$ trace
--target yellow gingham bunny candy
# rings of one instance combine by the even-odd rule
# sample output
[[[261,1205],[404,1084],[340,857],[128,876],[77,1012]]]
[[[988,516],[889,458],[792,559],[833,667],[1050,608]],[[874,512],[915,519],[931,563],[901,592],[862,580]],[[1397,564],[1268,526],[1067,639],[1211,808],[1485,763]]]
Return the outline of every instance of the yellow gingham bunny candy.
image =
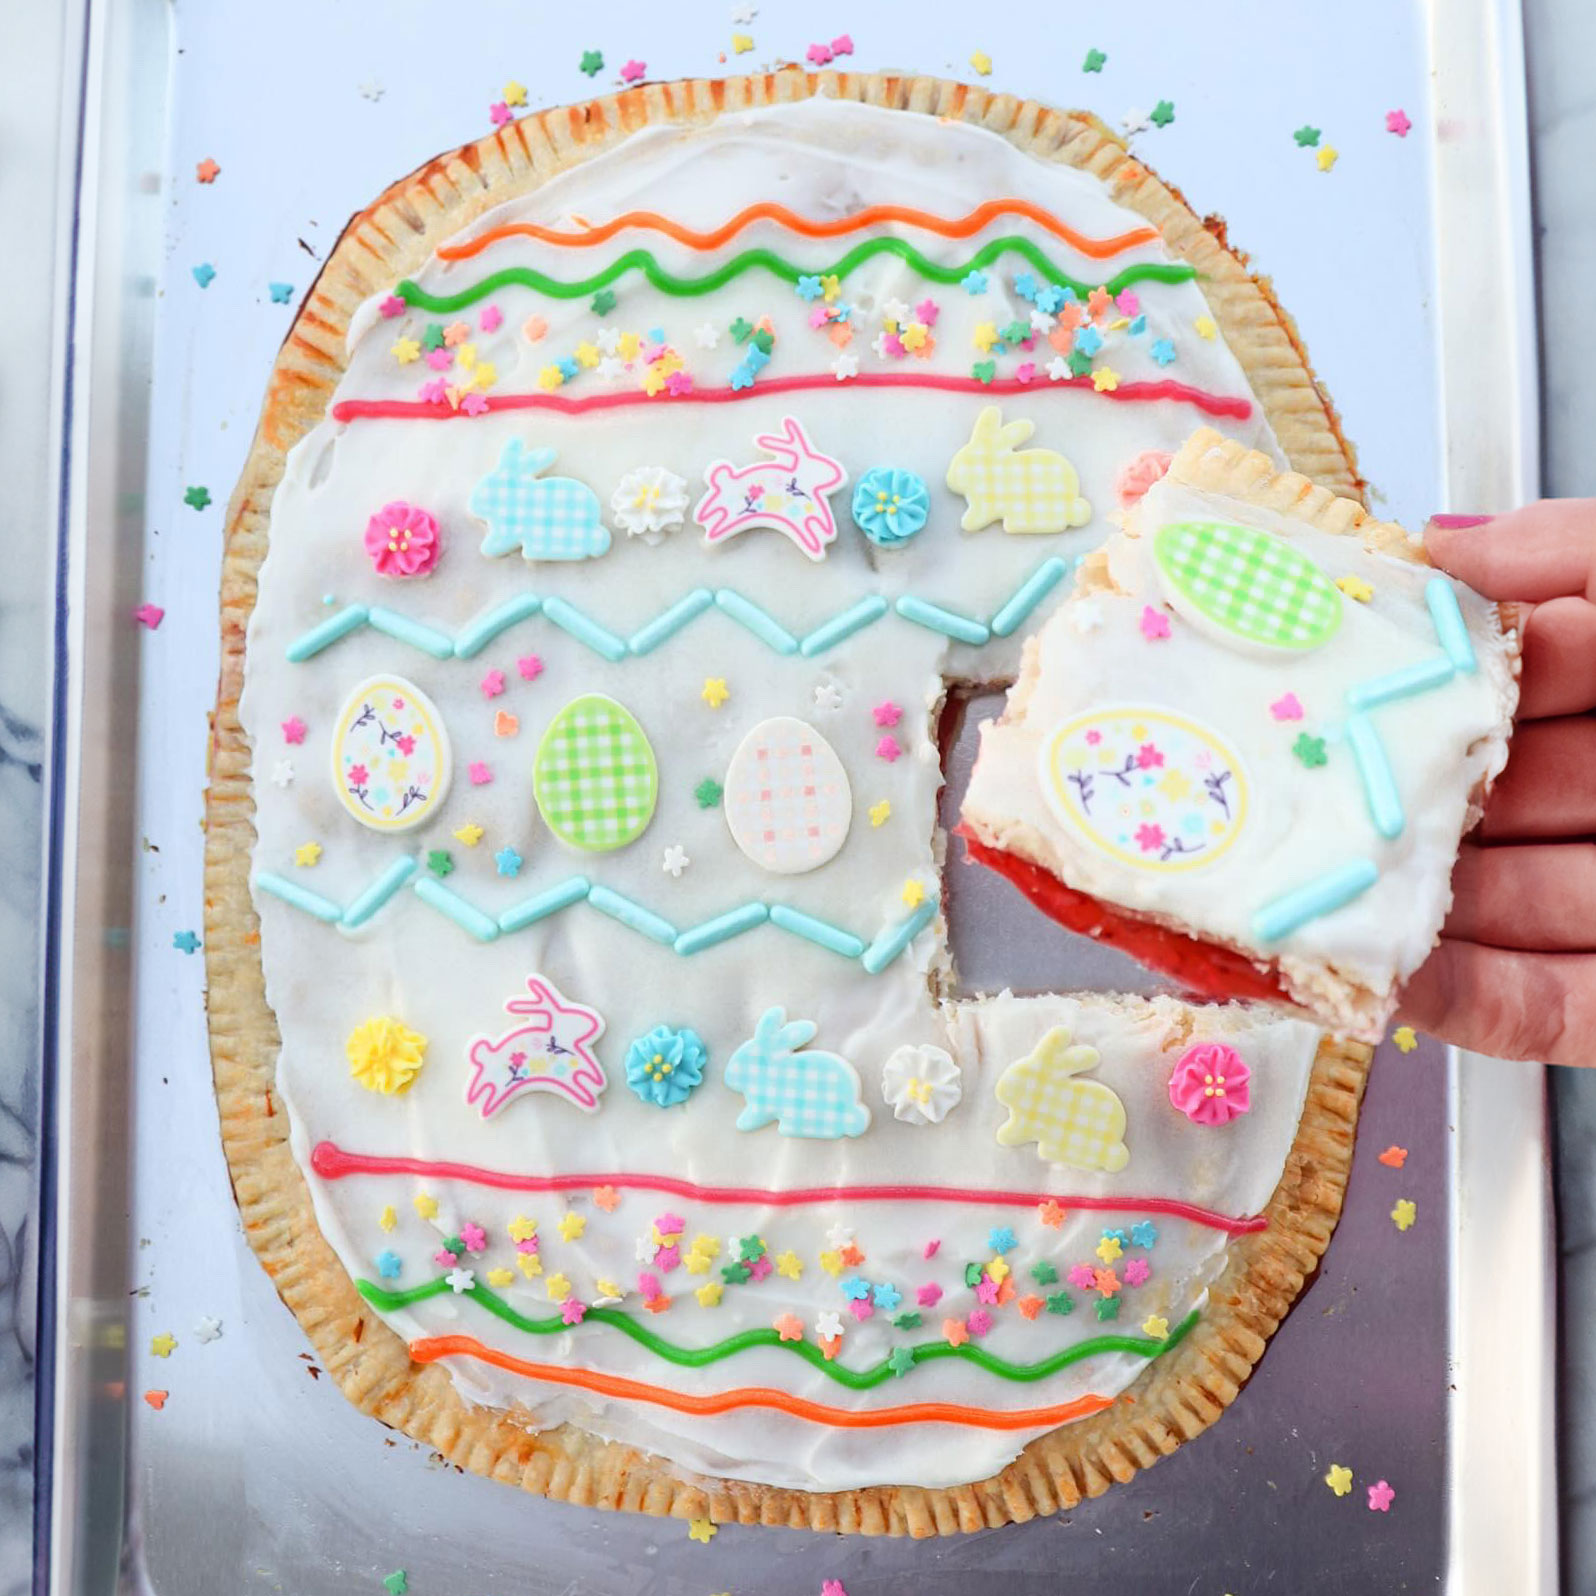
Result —
[[[960,525],[964,531],[978,531],[1001,518],[1006,533],[1054,533],[1084,525],[1092,516],[1091,504],[1080,495],[1079,476],[1068,459],[1048,449],[1018,450],[1032,434],[1035,424],[1024,419],[1003,424],[999,407],[989,406],[978,415],[970,441],[960,448],[948,466],[947,486],[967,499],[967,508]]]

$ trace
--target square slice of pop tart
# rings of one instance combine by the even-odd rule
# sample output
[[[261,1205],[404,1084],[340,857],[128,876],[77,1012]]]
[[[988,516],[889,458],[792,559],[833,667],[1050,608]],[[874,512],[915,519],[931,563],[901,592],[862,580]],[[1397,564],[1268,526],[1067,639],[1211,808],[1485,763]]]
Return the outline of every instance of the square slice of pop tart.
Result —
[[[1429,566],[1419,542],[1397,527],[1206,428],[1192,437],[1124,518],[1124,527],[1083,562],[1074,592],[1030,641],[1001,719],[985,724],[960,826],[973,857],[999,870],[1060,923],[1118,947],[1207,999],[1246,998],[1283,1004],[1359,1040],[1379,1041],[1403,984],[1435,945],[1449,904],[1454,858],[1504,763],[1518,691],[1519,641],[1512,615]]]

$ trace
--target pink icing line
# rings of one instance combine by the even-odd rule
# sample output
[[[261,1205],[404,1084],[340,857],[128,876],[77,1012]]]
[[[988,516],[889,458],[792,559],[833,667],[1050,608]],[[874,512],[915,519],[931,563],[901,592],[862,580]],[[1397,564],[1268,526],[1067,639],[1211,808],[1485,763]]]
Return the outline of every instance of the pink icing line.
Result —
[[[312,1150],[311,1168],[328,1181],[355,1175],[405,1174],[460,1181],[502,1190],[537,1192],[588,1190],[603,1186],[656,1191],[708,1202],[786,1207],[841,1201],[941,1201],[1035,1207],[1050,1199],[1066,1209],[1167,1214],[1234,1235],[1265,1230],[1269,1223],[1263,1215],[1234,1218],[1178,1199],[1154,1197],[1075,1197],[1054,1193],[930,1186],[870,1185],[773,1190],[753,1187],[702,1186],[675,1177],[637,1173],[576,1174],[555,1176],[518,1175],[455,1162],[352,1153],[324,1140]]]
[[[861,374],[840,383],[830,372],[763,378],[746,388],[696,388],[667,400],[638,391],[621,391],[571,398],[552,393],[490,395],[487,413],[524,409],[546,409],[571,414],[630,407],[641,404],[732,403],[747,398],[814,389],[842,391],[851,388],[914,388],[961,393],[1037,393],[1059,389],[1082,390],[1112,402],[1184,401],[1209,414],[1243,420],[1252,416],[1252,403],[1248,398],[1217,395],[1170,379],[1122,383],[1117,388],[1095,391],[1089,378],[1070,378],[1055,383],[1004,379],[985,384],[976,379],[945,375],[886,372]],[[463,410],[417,401],[352,399],[333,404],[331,414],[335,421],[388,418],[451,420],[466,414]]]

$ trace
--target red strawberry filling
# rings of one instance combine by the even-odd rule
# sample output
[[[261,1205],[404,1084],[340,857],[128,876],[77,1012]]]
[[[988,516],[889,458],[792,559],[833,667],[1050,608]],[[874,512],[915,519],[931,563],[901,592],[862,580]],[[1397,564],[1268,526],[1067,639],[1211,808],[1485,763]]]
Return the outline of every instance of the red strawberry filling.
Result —
[[[1279,1002],[1289,1001],[1273,964],[1263,970],[1241,953],[1121,912],[1084,893],[1070,888],[1038,864],[980,842],[966,827],[958,827],[956,833],[964,840],[969,857],[1003,875],[1043,912],[1069,930],[1090,937],[1169,977],[1194,996],[1209,1001],[1244,999]]]

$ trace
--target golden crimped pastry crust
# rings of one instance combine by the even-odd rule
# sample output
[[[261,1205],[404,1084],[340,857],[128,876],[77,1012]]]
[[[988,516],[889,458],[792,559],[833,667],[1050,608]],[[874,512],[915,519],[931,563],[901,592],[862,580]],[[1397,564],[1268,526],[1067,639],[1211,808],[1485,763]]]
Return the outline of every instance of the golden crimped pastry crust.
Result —
[[[1235,1240],[1202,1321],[1104,1412],[1038,1439],[994,1479],[950,1489],[878,1488],[823,1494],[680,1476],[669,1463],[567,1427],[536,1433],[516,1413],[473,1407],[460,1398],[443,1366],[412,1365],[403,1341],[371,1314],[316,1225],[308,1190],[290,1151],[288,1121],[275,1092],[278,1026],[267,1004],[248,874],[254,837],[249,750],[238,720],[247,627],[266,550],[270,504],[289,449],[322,418],[342,370],[348,320],[363,300],[420,267],[435,246],[482,214],[653,122],[706,123],[724,111],[824,95],[979,124],[1040,158],[1077,166],[1104,180],[1113,198],[1158,226],[1174,252],[1200,269],[1202,289],[1292,465],[1347,495],[1360,491],[1354,461],[1286,316],[1223,241],[1095,119],[935,78],[792,71],[655,85],[529,116],[422,167],[350,221],[277,356],[253,448],[229,506],[221,591],[222,658],[207,809],[205,936],[213,1065],[224,1147],[247,1237],[324,1364],[354,1404],[467,1468],[558,1500],[676,1517],[918,1536],[971,1531],[1062,1510],[1149,1465],[1212,1423],[1234,1397],[1327,1245],[1341,1207],[1369,1050],[1326,1040],[1312,1069],[1302,1120],[1263,1230]]]

